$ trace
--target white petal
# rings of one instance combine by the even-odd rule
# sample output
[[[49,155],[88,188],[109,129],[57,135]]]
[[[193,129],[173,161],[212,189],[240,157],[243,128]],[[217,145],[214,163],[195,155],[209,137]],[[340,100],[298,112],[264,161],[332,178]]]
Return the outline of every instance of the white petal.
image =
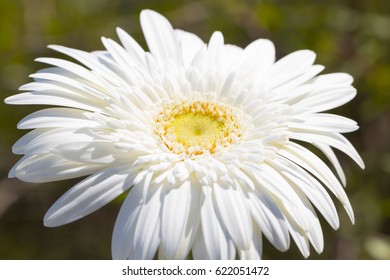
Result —
[[[129,55],[134,62],[136,64],[143,65],[145,64],[144,57],[145,56],[145,52],[142,48],[130,35],[120,28],[117,28],[116,30],[121,42],[127,51]]]
[[[201,78],[203,82],[202,84],[204,87],[203,91],[213,88],[219,93],[221,86],[219,82],[224,80],[224,77],[215,78],[216,72],[223,75],[229,74],[220,69],[221,48],[223,48],[223,36],[221,32],[214,32],[211,37],[207,47],[202,47],[196,54],[192,62],[192,66],[198,70]]]
[[[212,63],[218,62],[218,58],[220,57],[220,52],[221,50],[224,46],[224,38],[222,33],[218,31],[215,31],[210,38],[208,45],[208,52],[209,58],[213,59],[212,60],[207,62],[211,64],[209,65],[215,67],[215,64]]]
[[[278,151],[278,154],[288,159],[292,162],[302,167],[311,173],[327,186],[332,192],[340,201],[343,205],[351,220],[354,224],[354,216],[352,208],[347,196],[343,188],[337,179],[327,165],[313,153],[301,146],[297,144],[291,142],[287,145],[285,145],[283,149]]]
[[[181,47],[181,50],[183,57],[184,66],[188,67],[192,62],[194,58],[197,53],[205,44],[199,37],[192,33],[181,30],[176,29],[175,32]]]
[[[131,251],[133,250],[133,241],[135,228],[138,220],[139,212],[143,204],[143,184],[136,184],[130,191],[122,205],[115,223],[112,239],[112,255],[113,259],[128,259]]]
[[[66,143],[70,143],[74,144],[81,143],[88,143],[91,145],[96,139],[88,134],[87,130],[83,128],[76,130],[72,128],[57,128],[49,130],[45,129],[36,129],[28,133],[22,137],[14,144],[13,149],[13,153],[18,154],[35,154],[51,152],[59,145]],[[61,141],[57,140],[61,139]]]
[[[97,72],[101,76],[112,83],[116,84],[120,84],[121,78],[105,64],[98,60],[98,58],[92,53],[85,52],[80,50],[66,47],[57,45],[49,45],[49,49],[50,48],[57,51],[72,57],[91,69],[93,71]]]
[[[91,95],[99,98],[104,99],[106,95],[110,95],[110,91],[104,85],[104,83],[101,83],[101,79],[89,70],[84,68],[78,64],[74,64],[67,65],[67,69],[61,68],[63,62],[66,66],[67,61],[63,61],[59,59],[51,58],[42,58],[42,62],[47,60],[47,64],[52,60],[60,66],[58,67],[52,67],[44,68],[39,70],[35,73],[29,76],[34,79],[34,81],[39,83],[52,82],[56,82],[66,88],[70,86],[74,88],[84,89],[84,94]],[[81,67],[80,71],[75,70],[72,72],[73,67]]]
[[[350,119],[340,116],[332,114],[318,113],[313,114],[305,114],[294,117],[302,122],[292,122],[289,124],[289,128],[292,128],[297,131],[310,131],[314,132],[316,131],[345,133],[354,131],[358,129],[357,123]]]
[[[202,187],[201,206],[201,223],[204,246],[206,248],[209,259],[217,260],[230,259],[232,255],[231,241],[227,237],[227,233],[222,229],[221,225],[214,208],[212,197],[212,191],[210,187]]]
[[[65,81],[69,79],[62,77],[62,81],[53,81],[48,79],[49,73],[44,75],[47,79],[40,79],[40,81],[28,83],[20,87],[19,90],[24,91],[31,91],[32,93],[44,95],[53,95],[64,98],[69,97],[82,101],[88,100],[92,103],[98,104],[104,102],[106,98],[106,95],[93,89],[81,86],[77,83],[73,83],[73,86],[69,81]]]
[[[191,198],[190,196],[191,192],[191,184],[189,181],[185,181],[182,185],[175,187],[167,187],[168,189],[163,197],[161,217],[161,236],[162,248],[165,256],[169,258],[174,258],[179,248],[182,236],[185,235],[185,227],[187,223]]]
[[[129,159],[134,159],[140,152],[133,149],[132,154],[126,154],[115,147],[116,137],[112,138],[108,135],[101,134],[99,135],[95,132],[86,128],[72,129],[74,128],[64,128],[50,129],[38,128],[28,133],[19,139],[13,146],[13,152],[17,154],[44,154],[49,153],[56,154],[67,160],[75,162],[80,162],[98,164],[110,164],[115,160],[126,158]],[[145,139],[144,145],[148,144]]]
[[[324,66],[320,65],[314,65],[309,68],[303,73],[296,77],[292,78],[289,80],[279,81],[279,83],[272,86],[274,87],[271,87],[266,89],[271,90],[278,95],[275,99],[276,100],[282,100],[291,98],[290,93],[292,90],[308,81],[319,73],[324,69]]]
[[[97,85],[100,85],[100,80],[88,69],[80,65],[63,59],[53,58],[48,58],[44,57],[46,58],[39,58],[35,59],[35,61],[52,65],[57,67],[59,68],[53,71],[53,68],[50,68],[50,71],[44,69],[38,72],[48,73],[52,73],[62,74],[65,72],[63,70],[59,73],[57,73],[59,69],[64,70],[80,78],[86,81],[89,81]]]
[[[239,183],[240,187],[245,189],[252,190],[252,192],[255,188],[254,183],[251,178],[246,175],[244,171],[240,168],[238,168],[234,165],[230,165],[228,166],[230,174],[230,178],[233,178]]]
[[[47,128],[61,127],[65,128],[88,127],[97,127],[98,123],[92,119],[88,115],[85,111],[76,109],[66,108],[51,108],[47,109],[40,110],[29,115],[21,120],[18,124],[17,128],[20,129]]]
[[[295,222],[290,220],[290,222],[286,224],[288,225],[289,231],[295,243],[302,254],[306,259],[310,255],[310,251],[309,242],[305,233]]]
[[[243,63],[249,66],[256,67],[257,71],[259,75],[268,69],[274,64],[275,60],[275,49],[274,45],[271,40],[263,39],[258,39],[249,44],[244,50]]]
[[[203,76],[198,69],[194,67],[190,67],[186,72],[186,78],[189,84],[190,84],[190,88],[195,91],[202,92],[204,92],[205,82],[205,80]],[[195,64],[197,61],[198,60],[195,60]],[[200,61],[202,61],[203,62],[201,58]]]
[[[239,186],[221,186],[215,183],[213,187],[214,191],[214,197],[217,208],[216,208],[219,219],[233,240],[237,248],[244,250],[249,247],[252,237],[252,223],[247,205],[246,204],[246,199]]]
[[[262,241],[262,234],[260,230],[258,230],[254,225],[253,236],[250,246],[247,250],[239,250],[238,252],[241,260],[260,260],[261,258],[263,246]]]
[[[269,75],[270,79],[267,81],[266,89],[271,89],[281,85],[303,74],[313,63],[315,59],[316,55],[314,52],[307,50],[301,50],[289,54],[276,62],[271,69]]]
[[[200,213],[199,209],[200,201],[200,189],[195,181],[196,180],[192,180],[191,197],[188,216],[184,230],[180,240],[178,248],[176,252],[175,259],[183,259],[187,257],[190,251],[193,246],[195,239],[199,231],[200,225]]]
[[[301,211],[300,215],[306,219],[306,228],[301,228],[304,230],[305,234],[317,252],[320,253],[323,251],[324,242],[323,237],[322,229],[315,211],[309,201],[306,197],[299,189],[295,189],[301,200],[305,208],[298,209]],[[297,221],[296,217],[293,215],[297,214],[290,211],[291,215],[291,218]],[[285,213],[289,211],[289,209],[286,209]]]
[[[342,135],[338,133],[330,132],[321,132],[317,131],[316,134],[309,130],[310,131],[293,132],[289,135],[290,138],[303,141],[310,143],[319,143],[331,146],[338,149],[346,154],[351,157],[363,170],[365,166],[362,159],[356,150],[348,140]]]
[[[303,100],[295,104],[296,108],[304,109],[308,112],[320,112],[336,108],[347,103],[351,100],[356,96],[356,89],[350,86],[349,87],[337,86],[329,86],[325,87],[314,88],[312,92],[306,96]]]
[[[231,239],[225,240],[227,242],[226,247],[227,245],[226,249],[224,246],[223,250],[227,250],[222,254],[226,254],[226,257],[222,258],[217,258],[213,255],[209,255],[211,251],[207,248],[204,240],[204,236],[202,232],[202,229],[200,227],[200,231],[194,243],[192,250],[193,258],[196,260],[234,260],[236,257],[236,249],[235,249],[233,241]],[[216,245],[219,246],[220,244]]]
[[[330,160],[334,167],[344,187],[346,186],[346,177],[344,172],[335,154],[332,149],[332,148],[327,145],[319,143],[315,143],[314,145],[320,149],[327,157]]]
[[[207,75],[209,82],[207,83],[215,82],[218,86],[218,80],[221,79],[221,81],[231,74],[233,72],[240,72],[236,69],[240,69],[239,65],[242,60],[243,53],[243,49],[237,46],[228,44],[223,44],[220,46],[217,54],[214,54],[217,59],[218,64],[210,65],[210,69],[214,72],[217,78],[217,82],[213,76]],[[236,79],[233,83],[233,85],[240,86],[242,87],[242,82],[240,79]],[[209,50],[209,55],[212,56],[211,50]],[[223,41],[223,37],[221,33],[221,38]],[[236,92],[232,93],[236,95]],[[210,81],[210,80],[214,80],[214,81]]]
[[[182,64],[181,53],[178,42],[173,29],[171,25],[167,19],[161,15],[153,11],[149,10],[143,10],[140,15],[141,25],[142,29],[150,51],[162,64],[170,61],[176,63],[176,67]]]
[[[201,228],[199,228],[199,232],[193,246],[192,251],[193,259],[196,260],[208,260],[212,259],[209,255],[206,246]]]
[[[66,70],[59,68],[47,68],[29,76],[34,79],[35,83],[30,83],[22,86],[18,90],[29,91],[52,90],[60,91],[61,90],[66,93],[90,99],[105,100],[110,93],[109,89],[103,87],[97,84],[92,81],[80,77]]]
[[[69,142],[58,146],[51,152],[60,155],[65,159],[78,162],[81,162],[85,164],[102,164],[106,165],[113,164],[117,160],[126,159],[130,159],[131,162],[134,158],[133,155],[128,155],[128,156],[121,151],[113,148],[112,143],[108,143],[103,141],[85,142],[80,141],[76,142]]]
[[[324,74],[319,76],[315,78],[314,79],[315,84],[320,85],[331,85],[329,84],[338,85],[342,85],[346,86],[351,85],[353,81],[353,77],[350,75],[346,73],[331,73],[329,74]]]
[[[244,50],[240,47],[235,45],[229,44],[224,44],[221,51],[222,62],[225,64],[226,69],[230,69],[229,67],[237,66],[237,64],[242,58],[242,57]]]
[[[42,135],[43,135],[51,131],[50,129],[42,128],[43,129],[40,128],[36,129],[35,129],[27,133],[20,138],[18,140],[13,146],[12,148],[12,152],[15,154],[25,154],[26,152],[25,146],[34,141]]]
[[[283,214],[280,210],[277,204],[273,201],[271,197],[263,193],[256,189],[255,193],[250,193],[249,204],[253,219],[269,241],[271,242],[271,244],[281,251],[285,251],[290,247],[290,242],[288,230],[285,219]]]
[[[132,85],[136,84],[136,80],[131,76],[135,74],[134,73],[133,69],[134,63],[126,50],[123,49],[119,44],[112,40],[104,37],[102,37],[102,42],[107,50],[108,50],[114,61],[116,65],[120,67],[121,71],[121,75],[125,77],[128,82]]]
[[[238,86],[237,87],[237,83],[235,83],[236,77],[236,72],[231,72],[224,80],[222,84],[221,82],[221,88],[219,93],[222,99],[236,94]]]
[[[301,190],[321,213],[324,217],[335,230],[339,227],[339,221],[337,211],[330,197],[321,184],[306,171],[300,167],[291,163],[286,166],[284,165],[277,165],[280,171],[284,176],[290,180],[290,183],[294,184],[295,188]]]
[[[275,48],[272,42],[268,40],[264,39],[258,39],[253,42],[246,47],[243,51],[241,56],[241,60],[235,69],[239,69],[239,71],[236,71],[238,76],[238,80],[243,84],[242,88],[246,88],[249,92],[244,97],[252,99],[257,97],[263,93],[263,89],[269,78],[270,67],[271,68],[275,61]],[[250,101],[246,101],[243,105],[250,103]]]
[[[59,96],[54,96],[53,92],[42,91],[38,92],[27,92],[11,96],[5,99],[6,104],[19,105],[51,105],[68,107],[77,108],[89,111],[103,112],[105,104],[101,102],[97,103],[91,102],[92,101],[83,100],[76,96],[69,95],[65,97]]]
[[[253,170],[257,167],[257,171],[253,171],[252,175],[257,181],[256,187],[260,189],[260,191],[276,196],[279,200],[278,204],[284,205],[287,210],[291,212],[290,214],[294,216],[294,218],[300,227],[305,229],[308,227],[307,223],[305,219],[301,214],[305,210],[301,200],[297,194],[288,183],[280,174],[277,170],[267,164],[257,164],[256,167],[248,167]]]
[[[148,193],[144,201],[142,206],[134,233],[133,246],[133,250],[128,258],[133,259],[153,259],[157,251],[157,249],[160,243],[160,234],[159,236],[161,220],[160,222],[161,200],[161,192],[162,186],[157,186],[148,188]]]
[[[21,180],[27,182],[37,183],[50,182],[74,178],[89,175],[104,168],[104,165],[94,164],[87,164],[65,160],[60,156],[53,154],[41,154],[39,155],[25,155],[11,170],[9,174],[10,179],[16,177]]]
[[[92,175],[74,186],[55,202],[47,212],[44,218],[44,225],[50,227],[54,227],[69,223],[85,216],[100,208],[131,187],[134,176],[134,170],[131,170],[127,167],[112,167],[103,170]]]

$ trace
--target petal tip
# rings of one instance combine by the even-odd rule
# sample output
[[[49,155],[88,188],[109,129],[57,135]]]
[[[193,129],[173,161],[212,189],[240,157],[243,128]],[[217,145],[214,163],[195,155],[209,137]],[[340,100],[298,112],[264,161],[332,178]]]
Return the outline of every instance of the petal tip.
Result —
[[[167,19],[159,13],[155,11],[149,9],[145,9],[141,11],[140,16],[141,25],[144,24],[145,21],[149,21],[155,19],[161,20],[162,19],[166,21],[167,21]]]
[[[7,104],[12,104],[13,103],[12,99],[13,101],[13,96],[8,96],[10,97],[6,97],[4,100],[4,103]]]

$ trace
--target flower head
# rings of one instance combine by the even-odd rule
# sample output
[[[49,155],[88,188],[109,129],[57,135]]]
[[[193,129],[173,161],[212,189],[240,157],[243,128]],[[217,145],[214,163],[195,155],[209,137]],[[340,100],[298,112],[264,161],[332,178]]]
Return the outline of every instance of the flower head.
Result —
[[[351,85],[352,77],[342,73],[318,75],[325,67],[314,64],[315,54],[308,50],[294,52],[275,62],[275,48],[270,40],[258,39],[244,48],[225,44],[221,32],[215,32],[207,44],[194,34],[173,28],[165,18],[156,12],[146,10],[141,13],[141,24],[150,52],[145,51],[122,29],[117,30],[122,46],[109,39],[102,38],[106,51],[86,52],[60,46],[50,47],[75,59],[78,63],[56,58],[41,58],[37,60],[52,66],[31,75],[35,81],[20,88],[25,92],[5,99],[7,104],[39,104],[59,106],[38,111],[24,118],[17,126],[21,129],[32,129],[13,146],[13,153],[24,155],[10,172],[10,176],[29,182],[47,182],[87,176],[63,195],[46,213],[43,221],[47,227],[59,226],[80,219],[108,203],[124,192],[129,191],[115,223],[112,242],[112,254],[114,259],[150,259],[155,258],[183,259],[191,255],[197,259],[257,259],[261,257],[263,235],[280,251],[289,249],[291,236],[305,257],[309,255],[310,242],[317,252],[323,251],[323,235],[315,207],[335,230],[339,225],[338,213],[328,191],[340,201],[353,223],[353,211],[343,188],[347,181],[332,148],[343,151],[363,168],[363,162],[353,146],[342,134],[358,129],[355,121],[333,114],[321,112],[340,106],[354,98],[356,91]],[[324,153],[338,174],[338,179],[327,164],[301,142],[310,143]]]

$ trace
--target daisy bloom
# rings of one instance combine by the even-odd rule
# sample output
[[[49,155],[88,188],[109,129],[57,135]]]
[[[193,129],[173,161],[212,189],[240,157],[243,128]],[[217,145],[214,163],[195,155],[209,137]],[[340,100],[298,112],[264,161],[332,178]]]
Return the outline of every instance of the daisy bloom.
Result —
[[[356,93],[351,76],[341,73],[318,75],[325,67],[313,64],[316,54],[308,50],[296,51],[275,62],[274,43],[265,39],[256,40],[244,48],[226,44],[220,31],[213,33],[208,43],[191,33],[172,28],[167,19],[154,11],[144,10],[140,14],[141,25],[149,50],[145,51],[134,39],[121,29],[116,29],[122,45],[102,37],[105,51],[89,52],[53,45],[49,48],[69,56],[76,62],[55,58],[40,58],[36,60],[51,66],[31,75],[34,81],[21,87],[22,93],[6,98],[6,104],[34,104],[56,106],[32,113],[19,122],[18,129],[33,129],[13,145],[13,153],[24,155],[8,175],[27,182],[49,182],[86,176],[55,202],[44,217],[44,224],[49,227],[60,226],[84,217],[105,205],[123,193],[128,192],[118,215],[112,238],[112,258],[117,259],[236,259],[261,259],[263,236],[280,251],[287,251],[292,238],[305,258],[309,256],[310,244],[319,253],[323,250],[324,242],[318,212],[336,230],[339,226],[339,218],[331,195],[338,199],[353,223],[354,213],[344,189],[346,178],[332,148],[341,150],[364,169],[363,161],[352,145],[342,134],[358,129],[357,123],[345,117],[323,112],[340,106],[352,100]],[[308,142],[324,155],[331,168],[313,151]]]

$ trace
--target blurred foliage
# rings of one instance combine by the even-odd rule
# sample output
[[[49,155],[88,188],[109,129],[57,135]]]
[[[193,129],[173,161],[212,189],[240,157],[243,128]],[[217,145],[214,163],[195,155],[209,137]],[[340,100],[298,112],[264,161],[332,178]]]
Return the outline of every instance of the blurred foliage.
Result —
[[[28,76],[44,66],[33,61],[38,56],[60,56],[45,47],[49,44],[60,44],[89,51],[102,49],[101,36],[116,38],[115,27],[120,26],[145,46],[138,20],[140,10],[147,8],[154,9],[166,15],[174,26],[197,34],[206,42],[214,30],[223,31],[226,42],[243,46],[258,38],[269,38],[276,44],[278,58],[298,49],[312,49],[318,54],[317,62],[326,66],[325,72],[348,72],[354,76],[358,95],[353,101],[335,111],[358,121],[362,129],[347,136],[362,155],[367,166],[363,172],[351,160],[339,154],[348,179],[347,193],[355,210],[356,224],[352,226],[341,206],[337,205],[340,213],[341,225],[339,231],[334,231],[322,220],[326,247],[321,255],[312,252],[310,259],[390,259],[390,153],[389,149],[390,97],[390,3],[386,0],[299,1],[211,0],[199,1],[99,0],[1,0],[0,8],[0,91],[3,98],[16,93],[19,86],[29,81]],[[19,158],[11,153],[11,145],[25,132],[16,130],[16,123],[27,114],[38,109],[33,106],[6,106],[0,103],[0,156],[0,259],[109,259],[112,230],[120,204],[114,203],[81,220],[59,228],[46,228],[41,224],[44,213],[61,194],[78,180],[70,180],[48,184],[27,184],[20,181],[7,179],[7,172]],[[295,245],[286,253],[278,252],[265,241],[264,259],[302,259]]]

